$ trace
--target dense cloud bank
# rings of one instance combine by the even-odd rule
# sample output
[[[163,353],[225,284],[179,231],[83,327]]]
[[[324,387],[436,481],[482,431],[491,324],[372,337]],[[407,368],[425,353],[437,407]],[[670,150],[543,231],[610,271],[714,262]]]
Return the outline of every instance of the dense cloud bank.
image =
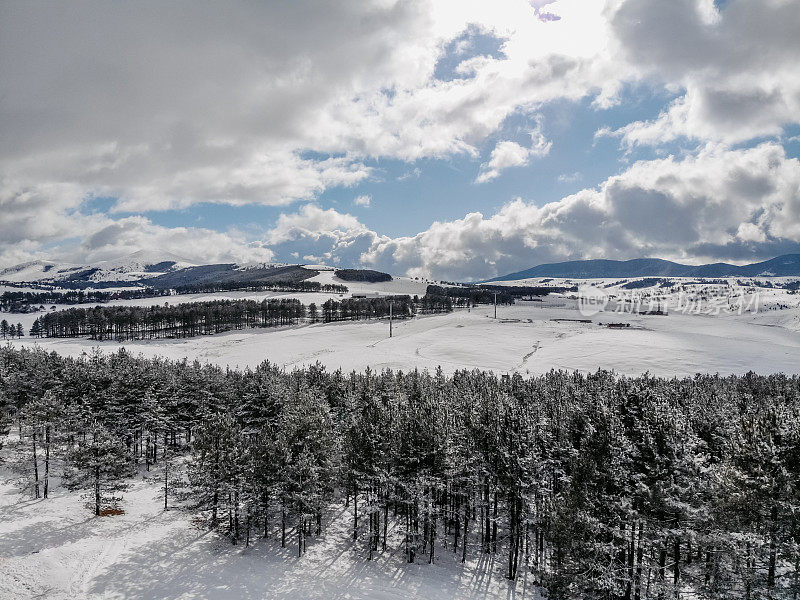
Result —
[[[300,212],[286,217],[273,232],[273,242],[290,239],[293,247],[308,250],[305,259],[347,263],[358,260],[382,271],[439,277],[478,278],[507,273],[536,264],[566,259],[612,257],[621,259],[654,256],[684,260],[693,258],[739,260],[763,259],[800,248],[800,161],[787,157],[780,144],[766,143],[750,149],[732,150],[710,143],[695,156],[638,162],[594,189],[588,189],[540,207],[519,198],[489,216],[474,212],[454,221],[432,223],[430,228],[411,237],[388,238],[366,228],[353,217],[307,205]]]
[[[195,3],[139,5],[136,10],[117,4],[46,5],[35,2],[4,3],[0,9],[0,264],[47,256],[78,261],[103,260],[142,248],[163,248],[199,262],[314,256],[401,272],[480,278],[542,261],[605,255],[620,258],[652,254],[701,260],[764,257],[797,245],[797,163],[784,155],[781,136],[800,114],[800,36],[800,7],[795,0],[731,0],[721,9],[711,0],[635,0],[527,2],[376,2],[233,4],[223,12]],[[599,186],[559,200],[496,198],[490,186],[508,168],[524,168],[549,152],[553,141],[543,136],[540,110],[552,102],[591,99],[596,109],[618,104],[626,85],[667,92],[675,99],[654,119],[598,131],[599,136],[616,136],[627,149],[690,140],[687,154],[635,164]],[[309,205],[329,190],[376,180],[374,160],[409,161],[471,157],[476,170],[467,177],[486,190],[487,205],[509,202],[494,215],[469,214],[410,236],[390,239],[349,217]],[[161,226],[139,213],[201,204],[288,206],[282,218],[265,239],[235,230]],[[537,123],[527,143],[499,138],[504,122],[515,114]],[[498,51],[486,54],[471,46],[478,37],[497,40]],[[92,209],[95,198],[113,198],[110,210]],[[330,216],[327,227],[312,226],[316,210]],[[481,157],[479,147],[495,138],[490,155]],[[455,65],[445,78],[442,61]]]

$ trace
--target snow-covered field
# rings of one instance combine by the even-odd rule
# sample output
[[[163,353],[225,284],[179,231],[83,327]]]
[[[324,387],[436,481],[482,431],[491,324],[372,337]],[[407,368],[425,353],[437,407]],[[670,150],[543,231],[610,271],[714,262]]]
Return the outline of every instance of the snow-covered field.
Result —
[[[475,547],[465,565],[449,550],[439,547],[435,564],[427,564],[427,557],[414,564],[406,564],[400,543],[388,545],[396,551],[377,552],[370,562],[363,541],[352,542],[352,511],[341,503],[332,508],[322,536],[309,538],[307,553],[298,559],[293,535],[283,550],[277,529],[266,540],[255,534],[253,546],[233,545],[225,538],[194,525],[192,513],[175,508],[164,512],[158,470],[149,472],[150,479],[135,478],[122,503],[126,514],[110,517],[95,517],[78,494],[56,490],[48,500],[32,500],[18,491],[5,467],[0,470],[0,596],[4,600],[46,599],[51,600],[118,599],[167,600],[190,599],[290,599],[349,600],[509,598],[539,599],[528,573],[511,586],[503,576],[504,555],[486,556]]]
[[[330,369],[441,368],[448,373],[461,368],[489,369],[498,372],[542,373],[554,369],[593,371],[601,367],[625,374],[691,375],[697,372],[740,373],[797,372],[800,361],[800,297],[781,289],[765,289],[736,283],[696,285],[690,282],[666,290],[658,287],[625,290],[619,281],[590,281],[610,299],[605,311],[589,316],[579,313],[576,293],[552,294],[541,301],[522,301],[498,308],[496,320],[491,305],[395,322],[391,340],[386,320],[307,325],[280,329],[254,329],[192,339],[97,343],[86,339],[24,339],[12,344],[40,347],[70,355],[125,348],[139,355],[194,359],[243,368],[268,360],[288,368],[320,362]],[[350,540],[350,512],[342,506],[333,507],[324,535],[312,542],[306,555],[298,560],[293,547],[282,550],[277,539],[257,539],[253,547],[231,546],[227,540],[194,526],[191,514],[178,508],[163,512],[157,471],[151,472],[152,481],[138,476],[124,495],[125,515],[95,519],[80,496],[57,489],[47,502],[24,496],[8,470],[0,466],[0,598],[327,598],[537,598],[534,583],[523,578],[512,588],[503,576],[503,558],[485,558],[476,552],[464,566],[443,548],[435,565],[406,565],[398,553],[379,554],[375,562],[366,561],[364,549]],[[320,303],[339,294],[226,293],[121,301],[125,304],[175,303],[217,298],[299,297],[305,303]],[[347,284],[352,292],[424,294],[427,282],[398,279],[382,284]],[[613,308],[632,294],[640,294],[670,309],[667,316],[612,312]],[[759,305],[742,312],[706,310],[758,291]],[[5,315],[1,316],[29,327],[36,315]],[[700,299],[700,311],[681,311],[681,302]],[[315,278],[324,283],[337,282],[329,271]],[[551,281],[548,285],[570,285],[577,282]],[[608,328],[611,322],[629,327]]]
[[[625,374],[691,375],[697,372],[744,373],[796,372],[800,363],[800,297],[781,289],[758,289],[760,303],[756,312],[682,313],[677,305],[693,295],[708,299],[735,298],[754,289],[749,286],[685,285],[689,292],[666,292],[657,288],[623,290],[615,280],[590,282],[616,300],[634,293],[656,298],[671,310],[669,316],[612,313],[613,301],[604,312],[587,317],[578,312],[574,294],[552,294],[541,302],[519,301],[514,306],[498,306],[498,320],[493,319],[493,307],[483,305],[469,311],[461,309],[447,315],[425,316],[394,323],[394,338],[388,339],[388,321],[382,320],[312,325],[281,329],[253,329],[191,339],[95,343],[87,339],[24,339],[14,344],[34,345],[69,355],[80,355],[97,347],[108,352],[123,346],[137,355],[193,359],[242,368],[268,360],[288,368],[320,362],[330,369],[405,369],[442,367],[446,373],[463,368],[491,369],[496,372],[542,373],[554,369],[593,371],[601,367]],[[228,292],[224,293],[119,301],[123,304],[177,303],[216,298],[300,297],[304,303],[320,303],[338,294],[254,293]],[[348,283],[351,292],[424,294],[426,282],[398,278],[392,282],[373,284]],[[29,327],[36,315],[9,315],[9,320]],[[335,282],[331,272],[322,272],[316,279],[324,283]],[[629,328],[609,329],[608,323],[629,323]],[[591,318],[592,323],[553,320]],[[548,285],[566,284],[558,280]]]

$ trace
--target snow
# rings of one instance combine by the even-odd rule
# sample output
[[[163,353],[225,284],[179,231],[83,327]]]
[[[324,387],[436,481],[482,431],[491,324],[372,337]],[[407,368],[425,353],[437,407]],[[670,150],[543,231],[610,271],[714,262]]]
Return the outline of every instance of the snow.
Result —
[[[123,346],[135,354],[195,360],[233,367],[254,367],[266,359],[288,369],[319,362],[330,369],[434,369],[439,366],[447,373],[464,368],[479,368],[501,373],[539,374],[556,368],[589,372],[602,368],[633,376],[646,372],[668,376],[686,376],[701,372],[740,374],[752,370],[759,373],[796,372],[800,359],[800,296],[775,288],[760,289],[758,312],[706,314],[683,314],[678,310],[679,294],[658,288],[627,290],[620,288],[620,280],[592,280],[593,285],[614,298],[608,309],[623,296],[639,293],[651,296],[670,308],[668,317],[603,311],[591,317],[592,324],[552,319],[583,319],[574,294],[551,294],[541,302],[519,301],[513,306],[498,306],[498,320],[494,320],[491,306],[394,322],[394,338],[388,339],[388,321],[382,320],[306,325],[279,329],[251,329],[186,339],[121,342],[94,342],[88,339],[23,339],[12,344],[37,345],[67,355],[80,356],[96,347],[112,352]],[[298,297],[306,304],[339,298],[340,294],[256,292],[222,292],[117,301],[113,304],[134,305],[169,304],[226,298]],[[346,282],[351,293],[424,294],[427,282],[397,277],[391,282],[372,283]],[[724,299],[753,288],[749,285],[734,287],[707,283],[685,287]],[[12,323],[21,322],[27,332],[37,315],[2,315]],[[313,278],[322,283],[343,283],[329,270]],[[630,323],[629,328],[609,329],[607,323]],[[563,285],[566,281],[552,281],[551,285]]]
[[[98,263],[97,267],[109,271],[113,270],[122,272],[135,271],[144,271],[145,267],[167,261],[171,261],[176,263],[176,268],[180,268],[192,266],[196,266],[196,264],[184,258],[169,252],[161,250],[140,250],[127,256]]]
[[[141,250],[127,256],[116,259],[105,261],[86,267],[99,269],[89,276],[89,280],[96,282],[124,281],[129,282],[135,282],[144,278],[155,277],[174,270],[195,266],[196,264],[174,254],[160,250]],[[164,262],[173,263],[166,271],[147,270],[153,265],[157,265]]]
[[[22,283],[29,282],[34,282],[56,278],[60,278],[83,268],[78,265],[70,264],[58,264],[47,261],[32,261],[11,267],[0,269],[0,281],[18,282]]]
[[[491,306],[394,322],[394,337],[389,338],[387,320],[319,324],[277,329],[254,329],[189,339],[99,343],[84,339],[26,339],[10,342],[78,356],[96,347],[112,352],[123,346],[135,354],[194,359],[235,367],[255,366],[266,359],[288,368],[320,362],[330,369],[441,368],[447,373],[464,368],[488,369],[498,373],[538,374],[554,369],[593,371],[601,367],[634,376],[646,371],[656,375],[683,376],[698,373],[795,373],[800,362],[800,297],[777,288],[756,289],[751,282],[693,285],[694,279],[682,283],[709,306],[718,299],[728,300],[747,290],[760,292],[758,310],[704,314],[681,313],[679,293],[656,287],[625,291],[620,280],[591,280],[595,288],[614,298],[609,308],[622,297],[643,294],[669,306],[669,316],[603,312],[587,317],[578,312],[575,294],[551,294],[540,302],[524,301],[498,307],[496,320]],[[7,468],[0,466],[0,599],[9,598],[284,598],[386,599],[403,598],[538,598],[532,582],[524,579],[511,588],[503,576],[504,556],[486,557],[471,549],[470,560],[464,566],[443,548],[436,563],[407,565],[398,549],[367,562],[364,548],[350,541],[351,513],[340,504],[332,506],[324,535],[311,541],[306,556],[297,559],[296,548],[281,549],[274,536],[246,549],[193,525],[193,515],[178,508],[163,512],[158,469],[146,479],[139,475],[124,494],[124,515],[95,519],[80,496],[57,489],[47,502],[22,494]],[[118,301],[114,304],[148,305],[225,298],[299,297],[306,304],[340,297],[336,294],[253,292],[226,292]],[[346,283],[351,293],[424,294],[427,282],[403,278],[376,284],[341,282],[329,270],[313,278],[323,283]],[[22,321],[27,329],[37,315],[1,315],[12,322]],[[609,323],[626,323],[631,327],[608,329]]]
[[[322,284],[335,284],[347,286],[349,294],[358,293],[376,293],[386,295],[414,295],[423,296],[426,292],[428,284],[426,282],[405,277],[395,277],[390,281],[373,283],[353,281],[347,281],[334,276],[334,271],[330,270],[323,270],[316,276],[309,279],[308,281],[318,282]],[[320,267],[310,267],[316,269]]]
[[[41,293],[44,291],[50,291],[49,289],[45,290],[35,287],[28,287],[21,285],[0,285],[0,294],[7,292],[16,293],[27,293],[25,292],[34,293]]]
[[[504,555],[482,556],[477,547],[468,549],[468,562],[462,565],[450,549],[439,547],[435,564],[424,562],[406,565],[399,538],[390,539],[389,549],[369,562],[363,541],[352,542],[352,512],[340,503],[331,507],[322,537],[310,536],[306,555],[298,559],[291,535],[286,550],[280,547],[279,532],[273,530],[269,539],[262,539],[255,533],[255,543],[249,548],[234,546],[221,536],[197,527],[193,522],[194,514],[177,507],[164,512],[159,469],[135,477],[121,504],[126,514],[110,517],[94,517],[79,494],[56,489],[48,500],[32,500],[9,481],[9,469],[2,468],[0,487],[0,598],[17,600],[44,598],[51,600],[116,599],[256,599],[393,599],[512,598],[537,600],[538,596],[527,573],[511,586],[503,575]]]
[[[0,270],[0,281],[21,283],[32,282],[56,282],[64,280],[74,273],[94,269],[98,269],[88,277],[92,282],[119,281],[137,281],[145,277],[153,277],[164,273],[146,270],[149,266],[169,261],[176,263],[169,268],[169,271],[196,265],[181,257],[162,250],[140,250],[127,256],[91,264],[83,265],[45,261],[31,261]]]
[[[653,374],[683,376],[698,372],[743,373],[752,370],[760,373],[795,372],[800,361],[800,338],[793,330],[778,326],[765,326],[751,316],[716,316],[671,314],[667,317],[604,313],[593,316],[593,324],[551,320],[583,318],[569,299],[555,297],[543,303],[527,302],[498,307],[498,320],[492,319],[493,309],[487,306],[440,315],[423,316],[394,323],[394,337],[389,340],[387,320],[319,324],[281,329],[252,329],[186,339],[125,342],[96,342],[80,338],[13,341],[23,345],[39,344],[42,348],[73,356],[91,352],[94,347],[113,352],[122,346],[137,355],[192,359],[235,367],[253,367],[266,359],[287,368],[320,362],[330,369],[405,369],[442,367],[445,373],[464,368],[488,369],[499,373],[518,372],[534,374],[556,369],[591,371],[602,368],[633,375],[648,371]],[[631,328],[609,329],[603,325],[614,322],[631,323]],[[800,315],[796,309],[781,312],[796,321]]]

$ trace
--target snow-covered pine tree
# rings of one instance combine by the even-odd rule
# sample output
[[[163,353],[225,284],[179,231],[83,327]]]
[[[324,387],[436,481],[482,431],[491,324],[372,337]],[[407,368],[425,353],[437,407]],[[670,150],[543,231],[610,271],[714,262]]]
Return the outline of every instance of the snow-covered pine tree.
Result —
[[[43,462],[43,472],[41,482],[43,489],[43,496],[46,500],[49,495],[49,485],[53,445],[61,427],[65,424],[63,418],[66,412],[61,401],[56,387],[45,392],[43,396],[28,402],[22,410],[22,419],[31,437],[33,445],[34,468],[36,473],[36,497],[38,497],[38,490],[40,479],[38,475],[38,457],[36,451],[37,438],[41,450]]]
[[[117,509],[121,497],[116,494],[125,490],[127,486],[125,479],[133,474],[133,464],[124,444],[117,436],[95,419],[91,419],[84,424],[85,438],[79,438],[76,444],[67,451],[64,479],[65,486],[71,490],[88,490],[89,503],[95,515],[100,516],[104,510]]]

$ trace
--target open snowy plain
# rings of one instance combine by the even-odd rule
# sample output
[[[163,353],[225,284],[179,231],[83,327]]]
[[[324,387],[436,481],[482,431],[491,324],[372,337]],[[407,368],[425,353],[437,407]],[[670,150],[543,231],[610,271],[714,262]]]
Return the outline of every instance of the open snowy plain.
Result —
[[[118,342],[83,339],[22,339],[14,344],[33,345],[76,357],[97,348],[108,353],[123,347],[135,354],[194,360],[238,368],[252,367],[267,360],[289,369],[318,362],[330,369],[434,369],[439,366],[446,372],[474,368],[506,373],[536,374],[555,369],[593,371],[602,368],[629,375],[647,373],[679,377],[704,372],[724,374],[794,372],[800,362],[800,297],[778,288],[758,288],[737,283],[693,285],[679,283],[670,291],[658,287],[626,290],[615,280],[592,280],[591,286],[612,298],[605,310],[589,316],[579,313],[577,294],[552,294],[539,301],[520,300],[514,306],[498,306],[496,320],[493,307],[481,305],[471,310],[459,309],[448,315],[421,316],[394,323],[394,337],[388,338],[388,321],[382,320],[307,325],[282,329],[252,329],[186,339]],[[313,302],[319,305],[338,294],[247,292],[227,292],[120,301],[116,303],[141,305],[232,298],[298,297],[306,304]],[[324,283],[346,283],[352,292],[424,295],[427,283],[405,278],[374,284],[343,282],[324,271],[314,279]],[[635,295],[669,309],[669,315],[644,315],[629,311],[617,312],[615,302]],[[35,314],[9,316],[10,321],[20,321],[27,331],[35,318]],[[547,280],[546,285],[574,285],[577,281]],[[507,284],[538,285],[539,280],[526,280]],[[610,323],[623,323],[630,327],[608,328]]]
[[[244,369],[268,360],[288,369],[318,362],[330,369],[436,369],[488,369],[498,373],[536,374],[555,369],[590,371],[602,368],[625,374],[691,375],[695,373],[795,372],[800,361],[800,310],[797,296],[783,289],[758,287],[733,281],[722,284],[679,282],[667,289],[656,286],[626,290],[621,281],[588,281],[607,303],[604,310],[591,315],[579,312],[579,296],[570,292],[496,308],[484,305],[443,315],[421,316],[394,323],[394,336],[389,339],[387,320],[305,325],[280,329],[253,329],[188,339],[98,343],[85,339],[24,339],[11,342],[77,356],[94,351],[112,352],[122,347],[135,354],[194,360]],[[372,598],[538,598],[536,588],[526,575],[512,585],[503,576],[503,566],[475,551],[465,565],[443,548],[435,564],[405,564],[403,556],[389,552],[367,562],[364,549],[350,540],[351,512],[341,504],[333,508],[323,536],[314,542],[301,560],[291,547],[281,551],[278,539],[256,539],[252,547],[235,546],[192,523],[192,516],[178,507],[163,511],[158,470],[137,475],[125,493],[127,513],[109,518],[93,518],[80,495],[57,488],[48,501],[33,500],[7,466],[0,469],[0,598],[231,598],[341,599]],[[320,303],[339,294],[227,293],[119,301],[123,304],[177,303],[217,298],[299,297],[305,303]],[[348,284],[351,292],[424,295],[427,282],[399,278],[384,284]],[[614,310],[635,293],[669,310],[668,316]],[[29,328],[37,315],[2,315]],[[315,278],[324,283],[338,282],[329,271]],[[12,439],[2,452],[9,459],[15,447]],[[577,281],[548,281],[544,285],[574,285]],[[736,303],[747,298],[746,310],[739,311]],[[534,280],[514,283],[536,285],[544,282]]]

